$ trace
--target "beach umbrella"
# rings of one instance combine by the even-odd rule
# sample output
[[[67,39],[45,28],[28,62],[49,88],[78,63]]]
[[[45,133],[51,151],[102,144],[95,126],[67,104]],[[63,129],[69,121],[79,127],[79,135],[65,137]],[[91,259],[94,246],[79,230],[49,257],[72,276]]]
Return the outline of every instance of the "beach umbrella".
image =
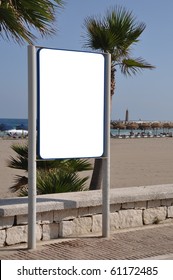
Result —
[[[158,133],[158,129],[162,128],[164,126],[159,122],[153,122],[151,125],[152,129],[155,130],[156,130],[156,136]]]
[[[126,127],[125,123],[121,122],[117,122],[119,123],[115,123],[114,126],[115,129],[118,129],[118,135],[120,135],[120,130],[127,128]]]
[[[173,122],[168,123],[170,124],[170,127],[168,128],[172,129],[173,127]]]
[[[171,123],[170,122],[167,122],[163,123],[163,133],[165,129],[166,129],[169,134],[169,130],[171,127]]]
[[[144,130],[144,132],[148,129],[152,128],[151,127],[151,123],[147,122],[144,122],[139,124],[139,129]]]
[[[166,128],[166,133],[170,134],[168,133],[170,133],[170,129],[172,129],[173,127],[173,122],[167,122],[163,123],[163,132],[164,134]]]
[[[138,123],[134,122],[131,122],[126,124],[126,128],[131,130],[132,133],[133,131],[134,130],[138,129],[139,126]]]
[[[173,129],[173,122],[170,122],[170,129]],[[173,133],[171,132],[170,136],[173,136]]]

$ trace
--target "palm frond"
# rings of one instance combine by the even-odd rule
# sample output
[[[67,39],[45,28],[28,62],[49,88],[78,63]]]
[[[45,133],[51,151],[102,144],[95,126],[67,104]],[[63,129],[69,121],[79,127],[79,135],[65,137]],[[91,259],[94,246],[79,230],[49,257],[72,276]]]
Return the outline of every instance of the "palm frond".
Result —
[[[11,168],[17,169],[21,169],[27,171],[28,169],[28,146],[26,145],[23,146],[18,144],[16,145],[12,145],[11,149],[12,148],[15,151],[17,155],[16,157],[12,157],[11,155],[10,159],[7,162],[7,166]]]
[[[29,0],[21,0],[19,1],[13,0],[9,1],[1,1],[0,8],[0,30],[1,30],[0,34],[3,38],[7,38],[8,40],[12,39],[18,43],[21,44],[25,42],[32,44],[36,39],[36,35],[33,34],[33,30],[38,31],[42,36],[51,35],[55,33],[55,28],[53,24],[55,20],[56,10],[63,5],[63,1],[57,0],[52,1],[46,0],[39,0],[37,1],[33,0],[27,1]]]
[[[31,44],[36,38],[22,23],[20,18],[16,15],[16,12],[9,6],[4,8],[2,4],[0,7],[0,33],[1,37],[6,38],[9,40],[12,39],[15,41],[20,44],[24,42],[25,41]]]
[[[26,187],[28,183],[28,178],[24,176],[17,175],[15,176],[14,185],[10,187],[11,192],[16,192]]]
[[[105,22],[105,26],[107,26],[107,30],[110,30],[112,34],[116,34],[116,36],[118,35],[119,40],[115,45],[116,48],[119,49],[121,48],[126,49],[139,40],[138,38],[142,33],[146,27],[146,25],[145,24],[141,22],[141,23],[136,22],[136,18],[133,16],[132,12],[128,11],[124,8],[120,6],[116,6],[116,8],[112,10],[113,9],[109,9],[104,19],[102,20]]]
[[[141,58],[133,59],[131,57],[131,49],[133,45],[139,42],[140,36],[147,26],[142,22],[137,22],[136,19],[131,12],[120,6],[115,6],[117,7],[109,9],[104,17],[98,17],[94,16],[87,17],[84,22],[85,33],[84,42],[84,47],[90,48],[101,51],[111,53],[112,67],[120,66],[121,72],[126,75],[130,75],[135,74],[143,69],[154,69],[155,67],[150,64],[146,62]]]
[[[126,75],[130,75],[131,77],[132,73],[134,75],[140,72],[145,69],[149,69],[151,70],[155,68],[154,66],[148,63],[143,59],[141,58],[132,59],[128,58],[130,59],[124,59],[120,65],[119,64],[122,73]]]
[[[84,159],[69,159],[65,161],[65,162],[67,169],[68,171],[69,169],[72,173],[75,172],[86,171],[91,170],[93,169],[92,165],[88,160]],[[64,170],[66,169],[65,167]]]
[[[76,173],[72,173],[60,172],[51,171],[49,172],[44,173],[40,171],[37,175],[37,188],[38,194],[58,193],[65,192],[81,191],[84,190],[85,184],[88,178],[89,177],[85,177],[81,179]]]

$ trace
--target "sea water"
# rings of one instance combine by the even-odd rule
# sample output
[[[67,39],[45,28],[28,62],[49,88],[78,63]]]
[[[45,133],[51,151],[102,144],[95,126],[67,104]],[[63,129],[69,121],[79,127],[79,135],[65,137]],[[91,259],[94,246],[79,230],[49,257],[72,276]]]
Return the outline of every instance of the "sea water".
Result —
[[[22,119],[16,118],[0,118],[0,136],[3,136],[4,135],[4,131],[6,130],[15,129],[19,129],[28,130],[28,119],[26,119],[20,118]]]
[[[21,129],[28,130],[28,119],[22,118],[0,118],[0,136],[3,136],[4,134],[4,130],[15,129]],[[120,131],[117,129],[111,129],[112,134],[115,135],[119,135],[117,134],[124,135],[129,135],[129,134],[131,130],[127,129],[120,129]],[[173,133],[173,129],[172,128],[168,131],[165,127],[164,131],[163,128],[161,128],[157,130],[157,134],[159,134],[165,132],[169,132]],[[150,129],[149,129],[144,132],[152,134],[156,134],[156,129],[155,131]],[[135,134],[140,133],[143,131],[136,129],[138,130],[133,130],[133,131]]]

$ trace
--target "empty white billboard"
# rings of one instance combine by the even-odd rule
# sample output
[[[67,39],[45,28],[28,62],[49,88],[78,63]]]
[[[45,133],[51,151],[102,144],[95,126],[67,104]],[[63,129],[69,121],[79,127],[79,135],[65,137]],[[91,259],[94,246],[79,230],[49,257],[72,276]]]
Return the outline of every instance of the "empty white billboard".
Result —
[[[70,51],[64,50],[48,49],[44,48],[38,51],[38,139],[39,153],[42,159],[65,158],[99,157],[103,155],[104,146],[104,90],[105,68],[105,59],[104,55],[96,53]]]

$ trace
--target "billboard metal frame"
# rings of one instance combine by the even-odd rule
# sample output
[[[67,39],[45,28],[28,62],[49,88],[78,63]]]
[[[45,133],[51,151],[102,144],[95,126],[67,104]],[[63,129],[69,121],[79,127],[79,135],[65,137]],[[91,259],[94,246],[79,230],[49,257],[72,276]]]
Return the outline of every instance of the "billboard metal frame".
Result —
[[[37,118],[37,60],[36,56],[38,47],[29,44],[28,49],[28,249],[36,249],[36,158],[37,136],[36,126]],[[104,93],[104,150],[103,154],[100,158],[103,162],[103,176],[102,199],[102,237],[109,237],[110,233],[109,212],[110,214],[110,197],[109,193],[110,185],[110,99],[111,77],[111,54],[104,54],[105,60],[105,70]]]

